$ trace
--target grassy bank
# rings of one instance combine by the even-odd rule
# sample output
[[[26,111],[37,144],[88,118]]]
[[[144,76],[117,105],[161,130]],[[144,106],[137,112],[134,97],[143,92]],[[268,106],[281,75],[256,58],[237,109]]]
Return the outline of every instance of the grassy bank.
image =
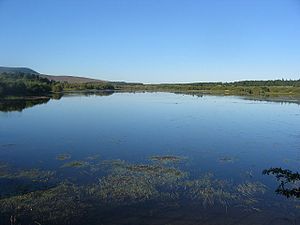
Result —
[[[200,85],[188,84],[161,84],[155,85],[151,84],[147,85],[138,85],[132,86],[128,85],[124,85],[116,88],[121,90],[136,91],[155,91],[168,92],[204,94],[223,95],[251,96],[264,97],[279,97],[290,98],[288,97],[296,98],[300,98],[300,86],[251,86],[231,84],[225,84],[211,83],[206,85],[204,83]]]

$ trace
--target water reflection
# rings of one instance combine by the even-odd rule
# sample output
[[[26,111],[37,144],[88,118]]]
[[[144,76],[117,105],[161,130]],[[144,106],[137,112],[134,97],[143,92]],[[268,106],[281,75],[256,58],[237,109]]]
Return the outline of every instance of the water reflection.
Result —
[[[288,198],[293,197],[300,198],[300,174],[297,172],[293,172],[290,170],[279,168],[271,168],[263,171],[263,174],[268,175],[272,175],[276,177],[277,181],[281,182],[275,191],[278,194],[280,194],[287,197]]]
[[[1,99],[0,102],[0,111],[3,112],[11,112],[15,111],[22,112],[24,109],[36,106],[36,105],[45,104],[48,102],[49,102],[50,98],[46,97],[42,97],[44,98],[22,99]]]
[[[0,97],[0,112],[11,112],[15,111],[22,112],[24,109],[33,107],[37,105],[44,104],[48,103],[50,99],[60,100],[62,97],[81,96],[89,97],[90,96],[108,96],[112,95],[117,92],[109,90],[107,91],[83,91],[71,92],[59,93],[55,93],[47,97],[21,98],[1,99]],[[274,102],[282,104],[300,104],[300,100],[295,99],[283,98],[258,98],[242,97],[243,99],[251,101],[264,102]],[[173,92],[174,94],[183,95],[188,95],[201,98],[205,96],[204,94],[195,92]],[[146,93],[144,92],[127,92],[130,93]]]
[[[108,96],[112,95],[115,91],[99,91],[95,92],[95,91],[88,92],[84,91],[85,92],[75,92],[77,93],[72,92],[63,94],[61,93],[55,93],[47,97],[46,96],[42,97],[38,97],[18,98],[4,99],[0,99],[0,112],[14,112],[14,111],[18,112],[22,112],[24,109],[33,107],[37,105],[46,104],[48,103],[50,99],[60,100],[63,97],[74,96],[78,96],[78,95],[87,97],[92,95],[97,96]]]

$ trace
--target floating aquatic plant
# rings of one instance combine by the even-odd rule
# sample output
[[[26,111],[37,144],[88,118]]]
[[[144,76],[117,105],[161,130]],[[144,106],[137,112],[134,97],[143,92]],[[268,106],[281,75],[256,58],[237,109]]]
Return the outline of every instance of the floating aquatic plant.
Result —
[[[183,160],[183,158],[178,156],[166,155],[164,156],[154,156],[150,157],[150,160],[157,162],[166,164],[171,163],[176,163],[182,160]]]
[[[126,167],[126,170],[132,173],[137,173],[141,176],[146,177],[149,179],[156,180],[156,182],[160,182],[162,184],[168,182],[172,182],[180,179],[187,175],[185,173],[178,169],[171,167],[166,167],[158,165],[157,165],[137,164],[139,165],[130,165]]]
[[[36,221],[41,224],[69,224],[79,215],[83,213],[83,208],[87,206],[82,202],[78,201],[81,197],[81,192],[79,188],[73,185],[64,183],[57,186],[53,188],[46,190],[37,191],[0,200],[0,213],[2,216],[2,220],[8,224],[12,217],[16,224],[37,224],[33,221]]]
[[[69,154],[60,154],[55,158],[58,160],[62,161],[67,160],[71,158],[71,155]]]
[[[5,163],[1,163],[0,161],[0,171],[7,168],[9,166]]]
[[[66,163],[62,166],[64,168],[69,167],[76,168],[80,168],[88,166],[88,163],[83,161],[74,161]]]
[[[253,209],[260,210],[252,205],[257,202],[257,195],[265,192],[266,187],[262,184],[258,182],[246,182],[236,185],[226,180],[217,178],[211,173],[204,174],[199,177],[193,179],[189,178],[188,174],[180,169],[176,165],[163,162],[178,162],[177,157],[169,156],[157,156],[152,161],[160,163],[139,164],[131,163],[120,160],[109,160],[99,161],[93,158],[86,158],[88,161],[73,161],[65,163],[63,167],[85,168],[80,170],[78,174],[82,172],[84,176],[92,174],[93,178],[83,185],[79,186],[68,183],[63,183],[55,187],[45,190],[41,190],[0,200],[0,213],[9,219],[11,215],[18,220],[22,221],[26,216],[31,219],[41,224],[49,223],[50,225],[54,221],[60,221],[60,224],[71,224],[71,220],[96,207],[100,207],[127,205],[148,201],[165,203],[166,202],[176,202],[176,204],[181,204],[181,200],[187,200],[195,204],[201,204],[205,207],[219,205],[227,208],[234,203],[239,206],[248,205]],[[26,177],[33,180],[54,175],[50,172],[33,169],[11,173],[15,177]],[[2,171],[11,171],[5,164],[0,165],[0,176]]]
[[[263,184],[259,182],[251,182],[247,181],[247,182],[240,184],[237,187],[237,191],[243,195],[246,196],[252,196],[256,194],[264,194],[266,190],[266,186]]]
[[[123,160],[118,159],[114,160],[103,160],[101,163],[101,165],[112,167],[122,167],[127,163]]]
[[[220,204],[226,206],[226,208],[231,204],[229,203],[237,198],[238,197],[234,194],[236,193],[231,192],[226,181],[222,181],[214,178],[213,174],[209,173],[202,176],[202,177],[195,180],[188,181],[185,183],[185,187],[188,198],[190,198],[193,200],[201,200],[204,207],[208,206],[212,206],[216,204]]]
[[[266,190],[266,186],[263,184],[259,182],[250,182],[248,181],[244,183],[238,185],[236,189],[239,195],[240,199],[240,200],[243,204],[243,206],[247,206],[251,206],[252,209],[255,209],[257,212],[257,208],[254,208],[250,205],[252,205],[258,202],[258,200],[257,196],[260,194],[264,194]]]
[[[56,172],[50,171],[46,171],[38,169],[15,169],[9,168],[6,164],[6,166],[0,169],[0,178],[13,179],[29,179],[33,181],[37,181],[42,182],[40,181],[46,182],[51,178],[52,178],[55,173]]]
[[[147,200],[158,194],[158,193],[153,185],[145,179],[143,179],[137,176],[122,174],[118,175],[110,175],[101,179],[100,179],[98,188],[95,188],[94,193],[102,200],[106,202],[122,202],[127,203]]]
[[[98,155],[92,155],[87,157],[86,156],[86,160],[91,161],[97,160],[101,157]]]
[[[112,173],[119,173],[124,172],[124,170],[126,167],[127,163],[125,161],[118,159],[114,160],[103,160],[100,164],[98,168],[103,168],[103,170],[107,170]]]
[[[99,197],[99,198],[108,202],[123,202],[127,204],[131,202],[142,201],[154,198],[154,196],[158,197],[161,193],[161,186],[175,184],[187,174],[173,167],[167,167],[160,165],[136,164],[132,164],[119,160],[108,161],[103,161],[101,165],[106,167],[111,172],[106,176],[101,178],[99,184],[94,186],[94,191]]]

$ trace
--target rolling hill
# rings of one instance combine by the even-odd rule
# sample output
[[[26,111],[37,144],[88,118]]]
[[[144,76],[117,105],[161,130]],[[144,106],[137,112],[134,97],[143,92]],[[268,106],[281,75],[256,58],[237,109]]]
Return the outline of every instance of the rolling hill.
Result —
[[[61,82],[66,82],[71,84],[86,83],[95,83],[106,82],[106,81],[95,79],[83,77],[71,76],[64,76],[66,75],[59,76],[51,75],[41,74],[29,68],[23,67],[0,67],[0,74],[3,73],[22,73],[38,75],[41,77],[46,78],[49,80]]]
[[[1,67],[0,65],[0,73],[23,73],[32,74],[39,75],[39,73],[29,68],[23,67]]]
[[[47,78],[49,80],[61,82],[65,82],[73,84],[80,83],[97,83],[104,82],[106,81],[95,79],[83,77],[71,76],[59,76],[49,75],[39,74],[40,77]]]

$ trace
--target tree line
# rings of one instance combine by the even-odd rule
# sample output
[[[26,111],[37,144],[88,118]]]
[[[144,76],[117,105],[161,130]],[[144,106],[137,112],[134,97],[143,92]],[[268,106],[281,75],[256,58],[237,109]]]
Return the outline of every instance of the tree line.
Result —
[[[15,73],[0,73],[0,96],[38,96],[45,95],[49,94],[53,92],[61,92],[67,90],[113,90],[114,86],[106,82],[84,83],[79,83],[73,84],[65,82],[61,82],[51,81],[46,78],[43,78],[38,75],[22,73],[19,72]]]
[[[0,96],[6,96],[10,95],[19,96],[35,96],[46,95],[53,92],[57,93],[65,91],[71,91],[76,90],[80,91],[91,90],[114,90],[114,89],[138,91],[202,91],[214,94],[219,94],[248,95],[300,95],[300,80],[269,80],[263,81],[257,80],[251,81],[221,82],[209,82],[174,84],[170,83],[162,84],[148,84],[136,83],[114,82],[101,82],[79,83],[72,83],[52,81],[41,77],[39,75],[18,72],[14,73],[0,73]]]

